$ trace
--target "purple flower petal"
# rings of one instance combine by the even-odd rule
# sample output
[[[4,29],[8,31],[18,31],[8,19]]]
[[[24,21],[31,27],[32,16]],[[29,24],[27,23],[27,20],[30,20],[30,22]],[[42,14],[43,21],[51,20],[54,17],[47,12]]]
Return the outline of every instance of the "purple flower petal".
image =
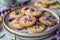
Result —
[[[35,9],[31,8],[31,12],[35,12]]]
[[[23,10],[26,10],[30,8],[27,7]]]
[[[27,19],[26,17],[22,20],[26,23]]]
[[[32,22],[32,18],[29,18],[29,21]]]
[[[16,18],[11,18],[7,20],[10,22],[12,21]]]
[[[44,20],[48,20],[49,19],[47,15],[46,17],[45,15]]]
[[[15,15],[18,15],[19,13],[19,11],[17,9],[15,12]]]

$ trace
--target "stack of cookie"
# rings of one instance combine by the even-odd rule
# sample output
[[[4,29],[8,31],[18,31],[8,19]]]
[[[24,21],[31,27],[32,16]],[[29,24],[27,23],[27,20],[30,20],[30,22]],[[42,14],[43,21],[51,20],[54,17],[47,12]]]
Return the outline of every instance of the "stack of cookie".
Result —
[[[40,7],[53,9],[58,9],[58,6],[56,5],[58,5],[56,1],[52,0],[40,0],[42,1],[38,1],[34,3],[35,8],[36,7]]]
[[[31,33],[38,33],[42,32],[49,26],[56,26],[58,24],[56,20],[58,20],[54,17],[56,16],[53,16],[50,12],[39,10],[36,8],[32,6],[26,6],[21,9],[19,10],[16,10],[10,13],[9,16],[9,24],[11,28],[18,29],[23,30],[21,29],[27,28],[27,30]]]

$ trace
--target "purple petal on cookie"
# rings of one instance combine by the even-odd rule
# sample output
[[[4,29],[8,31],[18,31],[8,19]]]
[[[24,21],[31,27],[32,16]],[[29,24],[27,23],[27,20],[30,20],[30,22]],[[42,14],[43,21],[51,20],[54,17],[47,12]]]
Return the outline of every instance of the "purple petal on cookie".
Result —
[[[55,22],[54,25],[57,25],[58,23],[59,22]]]
[[[27,7],[23,10],[26,10],[30,8]]]
[[[29,18],[29,21],[32,22],[32,18]]]
[[[19,13],[19,11],[17,9],[15,12],[15,15],[18,15]]]
[[[31,11],[34,12],[35,12],[35,9],[31,8]]]
[[[25,23],[27,20],[26,16],[23,20]]]
[[[16,18],[11,18],[7,20],[10,22],[12,21]]]
[[[46,17],[45,15],[44,20],[48,20],[49,19],[47,15]]]

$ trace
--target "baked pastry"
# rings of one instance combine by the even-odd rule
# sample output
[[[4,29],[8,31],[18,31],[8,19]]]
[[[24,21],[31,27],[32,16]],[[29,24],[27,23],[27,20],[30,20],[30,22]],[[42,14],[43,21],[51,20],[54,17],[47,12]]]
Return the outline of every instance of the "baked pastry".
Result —
[[[12,12],[9,14],[10,19],[11,18],[18,18],[22,16],[23,14],[19,11],[21,10],[16,10]]]
[[[33,25],[36,21],[36,18],[32,16],[22,16],[19,20],[19,24],[24,27],[28,27]]]
[[[22,13],[26,15],[38,17],[40,16],[42,11],[41,10],[37,10],[35,7],[29,6],[25,6],[27,7],[23,7],[21,10]]]
[[[23,29],[25,27],[20,26],[18,20],[19,19],[16,19],[12,20],[9,24],[11,28],[17,29],[20,30],[18,29]]]
[[[41,3],[41,2],[38,1],[34,3],[35,8],[36,7],[38,7],[43,8],[41,7],[45,8],[48,6],[46,5]]]
[[[51,14],[51,13],[46,11],[42,11],[42,12],[45,16],[49,16],[50,18]]]
[[[0,24],[2,21],[2,17],[0,15]]]
[[[44,4],[51,5],[49,4],[54,4],[56,2],[53,0],[41,0],[41,3]]]
[[[50,5],[49,8],[52,9],[57,9],[58,8],[57,5]]]
[[[38,33],[42,32],[46,29],[45,25],[41,24],[38,22],[37,22],[31,27],[27,28],[30,33]]]
[[[49,26],[52,26],[53,24],[52,20],[51,22],[48,16],[42,16],[44,17],[40,17],[39,20],[42,24]]]

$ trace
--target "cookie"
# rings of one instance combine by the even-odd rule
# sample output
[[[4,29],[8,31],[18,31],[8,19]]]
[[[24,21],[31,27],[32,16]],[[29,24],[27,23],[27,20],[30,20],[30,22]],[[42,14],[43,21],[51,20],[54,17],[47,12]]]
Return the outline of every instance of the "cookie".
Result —
[[[25,27],[20,26],[18,21],[19,20],[16,19],[12,20],[9,24],[11,28],[18,29],[23,29]]]
[[[34,7],[28,6],[23,8],[22,7],[21,11],[23,14],[31,16],[39,17],[40,16],[42,11],[40,10],[38,10]]]
[[[11,18],[18,18],[22,16],[23,14],[19,11],[21,10],[16,10],[12,12],[9,14],[10,19]]]
[[[24,27],[28,27],[32,25],[36,22],[36,18],[32,16],[22,16],[19,20],[19,24]]]
[[[34,25],[28,28],[27,28],[30,33],[40,33],[44,31],[46,29],[45,25],[41,24],[38,22],[37,21]]]
[[[57,9],[57,5],[50,5],[49,8],[52,9]]]
[[[48,16],[43,16],[45,17],[40,17],[39,20],[41,23],[47,26],[52,26],[53,24],[53,23],[49,18]]]
[[[45,16],[49,16],[50,18],[51,14],[51,13],[46,11],[42,11],[42,12]]]
[[[34,6],[39,8],[43,8],[41,7],[45,8],[48,6],[44,4],[42,4],[42,3],[37,1],[37,2],[34,3]]]
[[[41,3],[44,4],[51,5],[49,4],[54,4],[55,3],[54,0],[41,0]]]
[[[2,17],[0,15],[0,24],[2,21]]]

